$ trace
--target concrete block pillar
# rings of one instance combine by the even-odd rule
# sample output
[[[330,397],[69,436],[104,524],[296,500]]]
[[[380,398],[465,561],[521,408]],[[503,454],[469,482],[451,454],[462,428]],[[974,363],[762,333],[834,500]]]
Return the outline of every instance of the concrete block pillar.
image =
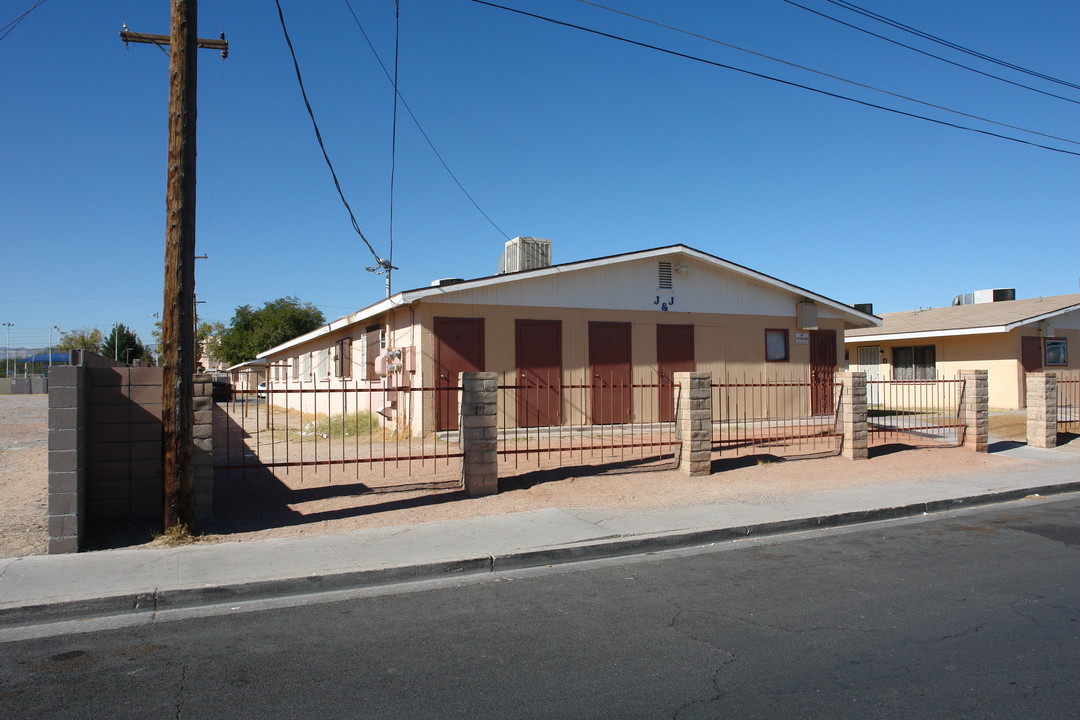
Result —
[[[711,471],[712,429],[712,403],[711,374],[704,372],[676,372],[673,377],[676,387],[676,434],[681,440],[681,448],[678,454],[679,470],[693,476],[709,475]]]
[[[48,422],[49,443],[48,460],[48,554],[77,553],[84,536],[86,523],[87,444],[86,440],[87,414],[85,368],[81,367],[55,367],[50,374]]]
[[[868,458],[867,382],[865,372],[837,372],[834,377],[841,386],[841,390],[838,411],[838,431],[842,436],[841,456],[853,460],[864,460]]]
[[[1057,395],[1058,391],[1056,373],[1050,372],[1032,372],[1026,374],[1027,396],[1027,442],[1030,447],[1053,448],[1057,446]]]
[[[497,374],[493,372],[467,372],[460,375],[459,422],[459,441],[463,452],[462,473],[464,488],[468,495],[475,496],[496,494],[498,490],[497,443],[497,413],[498,393]]]
[[[960,421],[963,426],[966,447],[977,452],[988,452],[988,370],[960,370],[959,375],[964,382],[960,406]]]
[[[212,375],[208,373],[198,373],[193,376],[193,437],[192,460],[193,485],[196,525],[211,522],[213,518],[213,419],[214,407],[212,397]]]

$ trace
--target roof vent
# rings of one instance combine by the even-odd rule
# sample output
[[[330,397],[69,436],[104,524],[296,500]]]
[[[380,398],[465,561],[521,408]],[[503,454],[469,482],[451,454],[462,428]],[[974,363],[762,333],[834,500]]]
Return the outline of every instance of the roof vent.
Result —
[[[673,289],[672,278],[672,262],[668,261],[660,261],[658,264],[658,285],[659,289]]]
[[[552,245],[551,240],[527,237],[516,237],[505,243],[505,249],[500,258],[499,265],[499,274],[550,267],[552,260]]]
[[[869,315],[873,315],[873,303],[857,303],[852,306],[858,311]]]
[[[464,278],[443,278],[435,280],[430,283],[430,287],[441,287],[458,284],[464,282]]]

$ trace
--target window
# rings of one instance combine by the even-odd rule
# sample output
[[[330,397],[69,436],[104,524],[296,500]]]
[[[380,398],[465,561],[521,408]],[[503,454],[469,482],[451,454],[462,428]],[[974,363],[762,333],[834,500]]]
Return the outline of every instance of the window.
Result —
[[[381,325],[373,325],[365,328],[361,349],[361,357],[362,379],[367,380],[376,380],[380,378],[375,371],[375,362],[385,343]]]
[[[295,380],[299,379],[300,368],[299,365],[299,357],[294,357],[290,359],[291,373],[291,378]]]
[[[352,369],[351,355],[352,343],[351,338],[344,338],[336,343],[335,362],[335,375],[340,378],[350,378]]]
[[[1048,366],[1068,366],[1068,361],[1067,340],[1064,338],[1044,338],[1045,354],[1045,364]]]
[[[784,329],[765,329],[765,353],[767,362],[785,362],[789,361],[789,352],[788,331]]]
[[[299,357],[300,363],[300,379],[311,379],[312,368],[311,357],[311,353],[305,353]]]
[[[894,347],[893,352],[893,378],[897,380],[936,380],[936,351],[934,345],[912,346]]]
[[[325,380],[329,378],[329,349],[322,349],[317,352],[316,359],[316,377],[320,380]]]
[[[877,373],[880,360],[880,346],[861,346],[857,348],[857,362],[860,371]]]

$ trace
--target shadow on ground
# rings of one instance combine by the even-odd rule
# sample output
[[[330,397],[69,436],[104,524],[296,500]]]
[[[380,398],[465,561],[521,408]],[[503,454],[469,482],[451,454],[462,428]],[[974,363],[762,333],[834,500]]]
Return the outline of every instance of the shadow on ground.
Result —
[[[668,456],[655,456],[623,461],[616,461],[599,464],[582,464],[551,468],[540,468],[535,470],[523,471],[515,469],[500,469],[499,493],[526,490],[545,483],[565,480],[576,477],[614,475],[644,472],[664,472],[678,469],[675,461]]]

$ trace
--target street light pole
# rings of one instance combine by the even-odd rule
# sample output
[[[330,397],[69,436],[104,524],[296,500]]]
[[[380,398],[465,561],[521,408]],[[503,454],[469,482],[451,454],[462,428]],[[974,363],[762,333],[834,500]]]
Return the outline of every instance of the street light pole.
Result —
[[[53,331],[56,331],[57,335],[57,339],[59,339],[60,329],[58,326],[54,325],[50,330],[49,358],[48,363],[48,367],[51,371],[53,350],[52,335]]]
[[[9,356],[10,352],[10,328],[14,326],[14,324],[9,322],[4,322],[3,324],[6,330],[5,353],[5,378],[10,377],[10,360]]]

